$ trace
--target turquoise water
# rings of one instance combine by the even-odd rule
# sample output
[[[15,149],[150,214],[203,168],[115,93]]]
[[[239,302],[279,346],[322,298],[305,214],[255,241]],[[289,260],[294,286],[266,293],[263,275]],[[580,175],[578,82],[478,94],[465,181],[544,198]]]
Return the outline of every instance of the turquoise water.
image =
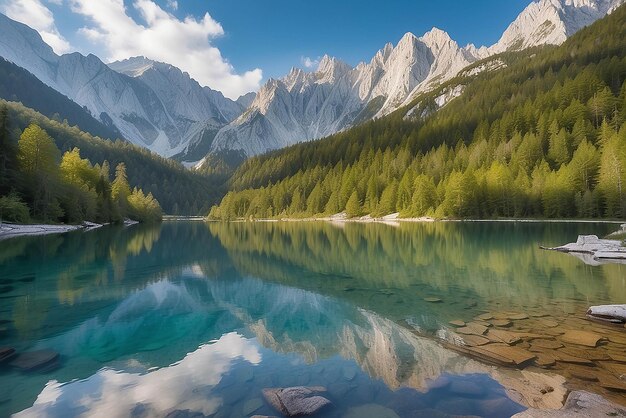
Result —
[[[51,348],[61,354],[58,368],[44,372],[23,372],[0,364],[0,416],[136,416],[192,416],[243,417],[255,414],[281,415],[263,400],[263,388],[298,386],[324,386],[332,403],[316,416],[363,416],[362,405],[402,416],[433,416],[435,410],[445,414],[505,417],[526,409],[509,398],[492,369],[443,348],[431,338],[418,336],[403,324],[410,323],[424,335],[436,334],[452,319],[476,315],[492,307],[540,310],[556,315],[577,311],[590,304],[621,302],[626,299],[624,266],[589,266],[572,256],[538,250],[538,245],[561,245],[584,233],[607,234],[616,226],[603,224],[495,223],[452,223],[384,225],[336,225],[325,223],[274,223],[236,224],[168,223],[155,227],[103,228],[92,232],[0,241],[0,346],[12,346],[20,352]],[[442,303],[428,303],[424,298],[440,298]]]

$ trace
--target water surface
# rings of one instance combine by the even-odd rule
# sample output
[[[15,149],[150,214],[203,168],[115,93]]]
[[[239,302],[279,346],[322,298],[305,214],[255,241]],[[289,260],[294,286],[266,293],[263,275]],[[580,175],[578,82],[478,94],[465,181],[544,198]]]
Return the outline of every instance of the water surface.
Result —
[[[541,310],[553,316],[575,315],[591,304],[619,303],[626,300],[626,278],[623,265],[588,266],[573,256],[539,250],[538,245],[558,245],[574,240],[578,234],[606,234],[616,227],[607,224],[457,223],[374,225],[315,223],[168,223],[153,227],[110,228],[55,236],[18,238],[0,242],[0,346],[13,346],[20,352],[51,348],[61,354],[59,367],[48,372],[24,372],[0,365],[0,417],[16,413],[20,416],[165,416],[183,411],[189,416],[239,417],[256,414],[279,415],[263,400],[262,389],[300,385],[325,387],[332,404],[318,416],[354,416],[375,405],[399,416],[432,416],[432,410],[455,415],[509,416],[526,408],[507,397],[500,371],[444,348],[434,339],[453,319],[470,318],[491,309]]]

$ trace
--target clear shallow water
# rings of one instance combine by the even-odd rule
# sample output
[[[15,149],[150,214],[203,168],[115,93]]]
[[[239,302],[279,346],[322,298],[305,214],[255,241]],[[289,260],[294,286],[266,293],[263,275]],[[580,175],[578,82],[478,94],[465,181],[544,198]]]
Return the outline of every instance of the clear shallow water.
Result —
[[[21,411],[21,416],[164,416],[176,410],[220,417],[278,414],[262,400],[262,388],[302,385],[324,385],[333,404],[318,416],[344,416],[358,406],[373,403],[393,410],[398,416],[431,416],[434,409],[443,413],[500,417],[525,409],[508,398],[495,370],[445,349],[431,339],[418,337],[398,323],[405,320],[434,335],[451,320],[500,307],[522,310],[541,309],[557,316],[580,311],[581,306],[626,301],[626,282],[623,265],[590,267],[570,255],[540,251],[537,244],[560,245],[584,233],[606,234],[616,227],[604,224],[455,223],[383,225],[308,223],[228,224],[166,223],[158,227],[108,228],[90,232],[33,238],[19,238],[0,242],[0,346],[13,346],[19,351],[53,349],[61,354],[60,368],[46,373],[23,373],[5,366],[0,369],[0,417]],[[429,297],[441,298],[442,303],[427,303]]]

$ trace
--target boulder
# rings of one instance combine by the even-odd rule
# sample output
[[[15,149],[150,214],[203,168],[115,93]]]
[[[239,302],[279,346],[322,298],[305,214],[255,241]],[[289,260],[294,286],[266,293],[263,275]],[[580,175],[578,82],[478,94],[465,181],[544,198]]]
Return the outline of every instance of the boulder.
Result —
[[[263,390],[263,394],[268,403],[283,414],[289,417],[295,416],[312,415],[331,403],[329,400],[322,396],[319,396],[318,393],[327,391],[322,387],[309,387],[297,386],[299,387],[281,388],[271,388]]]
[[[12,366],[18,368],[24,371],[44,370],[48,370],[57,366],[58,365],[59,353],[52,350],[39,350],[20,354],[9,364]]]
[[[621,323],[626,322],[626,305],[601,305],[597,306],[591,306],[587,311],[587,315],[592,318],[597,319],[603,320],[611,322],[616,322]]]

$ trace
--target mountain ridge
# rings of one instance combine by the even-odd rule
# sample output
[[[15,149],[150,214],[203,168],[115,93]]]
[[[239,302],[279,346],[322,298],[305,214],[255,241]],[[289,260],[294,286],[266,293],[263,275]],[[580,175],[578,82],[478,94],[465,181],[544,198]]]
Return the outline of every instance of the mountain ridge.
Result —
[[[85,56],[77,52],[57,56],[35,30],[0,14],[0,31],[4,35],[0,40],[0,56],[29,71],[46,84],[90,111],[93,117],[106,124],[112,123],[127,140],[166,157],[182,154],[199,139],[206,137],[206,130],[215,132],[243,111],[243,106],[225,97],[220,93],[200,85],[187,74],[173,66],[154,62],[143,71],[130,76],[114,70],[92,54]],[[196,99],[195,106],[186,105],[190,96]],[[149,71],[157,66],[159,71]]]
[[[489,47],[475,47],[472,43],[462,47],[443,30],[434,28],[420,37],[407,32],[395,46],[389,42],[367,62],[362,62],[353,68],[333,57],[323,56],[317,69],[309,73],[293,70],[282,79],[268,80],[245,113],[218,132],[211,146],[211,153],[219,153],[228,150],[241,150],[249,157],[299,142],[323,137],[349,128],[362,121],[360,117],[367,110],[373,118],[382,117],[411,102],[418,96],[455,76],[470,64],[506,51],[523,49],[546,44],[561,44],[570,35],[616,9],[625,0],[535,0],[511,23],[497,43]],[[286,109],[286,103],[292,104]]]

